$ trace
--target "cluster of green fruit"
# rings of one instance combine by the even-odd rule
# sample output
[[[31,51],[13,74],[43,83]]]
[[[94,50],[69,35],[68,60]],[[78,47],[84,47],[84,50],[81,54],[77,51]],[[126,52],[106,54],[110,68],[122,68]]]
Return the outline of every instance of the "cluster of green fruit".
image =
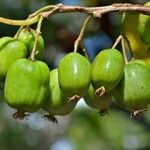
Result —
[[[37,32],[29,27],[22,29],[17,38],[7,37],[0,38],[0,81],[4,83],[4,98],[9,106],[16,109],[18,111],[12,117],[21,119],[26,118],[29,114],[25,112],[35,112],[41,108],[49,113],[45,117],[51,121],[57,122],[56,115],[66,115],[72,111],[75,107],[80,98],[84,98],[86,104],[92,108],[100,110],[100,115],[105,115],[113,97],[118,104],[125,109],[131,111],[133,117],[138,117],[146,108],[150,103],[150,66],[142,60],[132,60],[125,64],[124,59],[120,51],[112,48],[101,51],[95,58],[91,65],[87,58],[76,52],[69,53],[63,57],[56,69],[50,71],[47,65],[42,61],[44,56],[44,41],[41,35],[37,36]],[[141,16],[139,19],[139,33],[140,37],[144,43],[149,44],[149,35],[150,17]],[[29,56],[34,48],[36,42],[36,52],[35,60]]]
[[[75,52],[70,53],[63,57],[58,66],[58,67],[50,72],[49,68],[44,62],[40,61],[43,58],[44,42],[41,36],[39,36],[37,44],[38,55],[34,56],[38,59],[38,61],[28,58],[34,44],[36,33],[33,29],[25,28],[20,33],[17,39],[9,37],[4,37],[0,39],[0,65],[1,63],[0,72],[1,81],[5,80],[4,93],[5,100],[8,104],[10,106],[18,110],[12,117],[22,119],[30,115],[25,112],[34,112],[42,108],[48,112],[47,118],[52,121],[57,122],[55,115],[65,115],[71,112],[75,107],[79,99],[83,97],[86,103],[91,107],[96,109],[100,109],[100,114],[103,115],[107,112],[107,108],[111,101],[113,96],[120,105],[133,111],[141,110],[150,103],[150,87],[147,81],[150,80],[150,68],[144,61],[136,60],[129,62],[124,68],[124,59],[121,53],[115,49],[107,49],[100,52],[91,65],[87,58]]]
[[[48,67],[44,62],[40,61],[43,57],[44,43],[43,37],[38,36],[37,49],[39,53],[35,56],[38,61],[33,60],[29,57],[33,47],[36,35],[36,31],[29,28],[24,28],[20,33],[17,39],[9,37],[4,37],[0,39],[0,79],[5,82],[4,87],[4,93],[5,101],[13,108],[17,109],[17,112],[12,117],[17,118],[23,119],[29,115],[25,112],[34,112],[42,108],[49,113],[45,115],[48,119],[57,122],[55,115],[65,115],[72,111],[81,97],[84,97],[88,105],[95,108],[101,109],[101,114],[104,113],[112,97],[110,93],[117,84],[121,78],[123,72],[124,62],[122,55],[120,52],[114,49],[106,50],[102,51],[95,59],[93,63],[92,67],[87,58],[83,56],[78,53],[74,52],[67,54],[60,62],[57,69],[50,71]],[[95,93],[94,88],[97,89]]]
[[[12,117],[22,119],[28,116],[27,112],[34,112],[42,108],[49,113],[45,115],[48,119],[52,121],[57,122],[55,115],[65,115],[72,111],[81,97],[83,97],[88,105],[95,108],[101,109],[101,114],[105,113],[106,109],[108,106],[112,97],[111,92],[118,83],[123,73],[124,61],[122,55],[118,50],[112,49],[105,50],[98,54],[93,63],[91,68],[91,65],[87,58],[83,56],[78,53],[74,52],[67,54],[60,62],[57,69],[50,71],[48,67],[44,62],[40,61],[43,57],[44,42],[41,36],[39,36],[37,44],[38,55],[34,55],[39,61],[33,60],[29,57],[33,47],[36,35],[35,31],[28,28],[24,28],[20,33],[17,39],[9,37],[4,37],[0,39],[0,58],[1,56],[0,62],[1,66],[0,71],[1,82],[5,80],[4,89],[4,94],[5,100],[8,104],[8,105],[18,110]]]

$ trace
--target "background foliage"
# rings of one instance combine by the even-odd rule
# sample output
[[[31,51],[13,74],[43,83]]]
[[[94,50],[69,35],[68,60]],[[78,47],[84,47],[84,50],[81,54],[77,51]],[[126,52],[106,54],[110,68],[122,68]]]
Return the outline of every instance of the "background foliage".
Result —
[[[3,103],[3,96],[1,90],[0,119],[0,150],[12,150],[10,149],[19,150],[92,150],[119,150],[123,149],[128,150],[143,150],[150,149],[150,113],[147,111],[143,117],[139,120],[130,119],[128,113],[123,111],[114,104],[111,105],[111,109],[109,111],[109,116],[101,118],[96,111],[91,109],[84,104],[82,99],[74,111],[70,115],[63,117],[58,117],[59,124],[55,125],[46,121],[41,118],[41,112],[32,115],[29,120],[17,121],[11,118],[11,114],[15,111]],[[42,34],[46,43],[45,60],[51,68],[56,67],[61,57],[73,50],[73,44],[78,35],[82,23],[86,15],[77,13],[78,14],[73,13],[69,14],[58,14],[51,17],[45,21],[42,27]],[[102,17],[102,20],[96,19],[91,20],[81,46],[86,48],[89,56],[92,61],[96,54],[102,49],[110,47],[120,32],[120,13],[111,13]],[[29,0],[0,0],[0,16],[15,19],[24,19],[32,12],[45,5],[61,3],[68,5],[97,6],[108,5],[117,2],[143,3],[147,0],[135,0],[131,1],[127,0],[86,0],[82,1],[78,0],[37,0],[33,1]],[[0,37],[7,36],[13,36],[17,30],[17,27],[0,24]]]

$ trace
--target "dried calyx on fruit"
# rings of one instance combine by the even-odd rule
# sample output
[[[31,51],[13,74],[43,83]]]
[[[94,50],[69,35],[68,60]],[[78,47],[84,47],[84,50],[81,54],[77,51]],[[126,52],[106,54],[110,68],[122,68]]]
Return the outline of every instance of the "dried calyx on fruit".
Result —
[[[61,90],[59,86],[58,77],[58,69],[55,69],[50,72],[50,76],[49,91],[49,95],[43,107],[44,110],[48,112],[48,115],[44,115],[44,117],[45,117],[49,120],[53,122],[58,123],[57,119],[54,117],[58,115],[60,116],[63,116],[69,114],[75,107],[77,103],[77,101],[69,101],[68,103],[68,99],[66,95],[64,95],[64,94]]]
[[[108,114],[107,108],[108,108],[111,102],[112,98],[112,93],[108,93],[100,97],[95,96],[94,93],[95,91],[92,85],[93,84],[91,84],[87,93],[84,97],[84,100],[87,105],[92,108],[97,109],[99,110],[99,114],[102,116],[106,115],[107,114]]]

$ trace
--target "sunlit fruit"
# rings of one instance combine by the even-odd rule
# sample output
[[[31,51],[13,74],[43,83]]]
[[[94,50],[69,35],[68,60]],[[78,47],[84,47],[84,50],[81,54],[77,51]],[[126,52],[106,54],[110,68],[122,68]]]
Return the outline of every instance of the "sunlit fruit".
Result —
[[[78,53],[72,52],[63,57],[60,62],[58,68],[58,74],[60,87],[64,94],[74,99],[78,99],[83,96],[84,96],[88,89],[90,84],[90,71],[91,67],[89,62],[87,58],[83,56]]]
[[[59,86],[58,77],[58,69],[55,69],[51,71],[50,74],[49,92],[49,94],[48,98],[45,102],[44,107],[43,105],[43,109],[49,113],[50,114],[43,116],[46,117],[51,121],[56,122],[57,124],[57,119],[54,117],[58,115],[61,116],[66,115],[72,111],[76,105],[77,103],[77,101],[68,101],[68,99],[66,95],[64,95],[64,94],[61,90]]]
[[[139,60],[134,60],[125,65],[124,72],[124,74],[120,82],[117,86],[114,92],[115,99],[120,106],[131,111],[133,117],[138,117],[140,112],[145,109],[148,104],[150,104],[150,70],[149,66],[147,66],[143,60],[143,63],[139,62]]]
[[[91,71],[91,81],[93,86],[96,90],[96,93],[94,93],[98,96],[102,96],[106,91],[106,93],[112,91],[118,83],[120,80],[122,76],[124,67],[124,60],[122,55],[118,50],[114,49],[107,49],[102,51],[97,55],[92,64]]]
[[[27,51],[26,46],[20,41],[16,39],[14,39],[10,37],[4,37],[0,39],[0,80],[3,80],[4,79],[9,68],[11,64],[15,61],[20,58],[26,57]]]
[[[7,74],[5,83],[4,92],[5,99],[8,105],[13,108],[17,109],[17,112],[12,117],[22,119],[28,115],[29,114],[25,114],[25,112],[34,112],[41,108],[43,105],[48,95],[49,81],[49,69],[47,65],[43,62],[39,61],[34,61],[27,59],[23,58],[14,62],[9,69]]]

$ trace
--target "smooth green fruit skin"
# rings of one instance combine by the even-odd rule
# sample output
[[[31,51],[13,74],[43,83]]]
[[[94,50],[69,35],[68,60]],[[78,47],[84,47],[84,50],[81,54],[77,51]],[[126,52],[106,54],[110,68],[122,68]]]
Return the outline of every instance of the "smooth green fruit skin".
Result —
[[[0,80],[3,80],[4,79],[9,68],[11,64],[15,61],[20,58],[26,57],[27,51],[26,46],[21,41],[14,39],[10,41],[8,40],[7,42],[7,39],[4,43],[4,41],[5,40],[1,39],[0,40],[0,44],[1,42],[1,40],[2,40],[3,45],[1,45],[0,54]]]
[[[134,62],[130,62],[126,65],[125,66],[124,70],[124,74],[120,82],[117,86],[114,91],[114,97],[116,101],[120,106],[130,110],[139,109],[144,107],[150,104],[150,69],[144,64],[138,62],[140,61],[132,61]]]
[[[24,28],[20,33],[18,37],[18,39],[24,43],[28,49],[28,55],[29,57],[31,53],[34,45],[36,35],[36,31],[32,29],[26,28]],[[40,34],[38,40],[37,44],[37,48],[36,49],[38,52],[35,57],[40,60],[42,60],[44,56],[44,47],[45,49],[44,41],[41,35]]]
[[[72,52],[63,57],[60,62],[58,66],[58,71],[59,83],[60,87],[64,94],[71,97],[72,96],[76,95],[80,96],[84,96],[89,87],[90,83],[90,74],[91,66],[87,58],[83,56],[78,53],[76,53]]]
[[[135,60],[130,61],[130,65],[132,63],[139,63],[150,69],[150,65],[144,61],[139,59],[135,59]]]
[[[91,81],[94,88],[97,89],[103,86],[105,87],[106,92],[108,92],[114,89],[115,87],[119,82],[122,76],[124,67],[124,60],[122,55],[118,50],[114,49],[107,49],[102,51],[97,55],[92,64],[91,71]]]
[[[5,83],[4,92],[5,99],[9,106],[10,106],[20,111],[29,112],[33,112],[41,108],[43,105],[48,95],[49,81],[49,69],[47,65],[43,62],[39,61],[33,61],[22,58],[13,63],[9,69],[7,74]]]
[[[12,37],[6,37],[8,36],[0,38],[0,49],[2,49],[4,47],[10,42],[14,40]]]
[[[77,101],[72,101],[68,102],[68,100],[67,96],[64,95],[59,86],[58,77],[58,69],[55,69],[51,71],[50,74],[49,92],[49,95],[47,100],[44,105],[43,109],[50,113],[52,115],[66,115],[72,111],[75,107],[77,103]]]
[[[150,42],[150,16],[149,15],[145,15],[141,14],[139,16],[138,28],[139,36],[144,44],[148,44],[149,46]],[[150,6],[150,2],[148,2],[143,6]]]
[[[87,105],[92,108],[97,109],[104,109],[108,108],[109,104],[110,105],[112,98],[112,93],[108,93],[105,95],[101,97],[98,97],[94,95],[95,90],[94,89],[92,85],[93,84],[91,84],[89,89],[86,95],[84,96],[84,100]]]

